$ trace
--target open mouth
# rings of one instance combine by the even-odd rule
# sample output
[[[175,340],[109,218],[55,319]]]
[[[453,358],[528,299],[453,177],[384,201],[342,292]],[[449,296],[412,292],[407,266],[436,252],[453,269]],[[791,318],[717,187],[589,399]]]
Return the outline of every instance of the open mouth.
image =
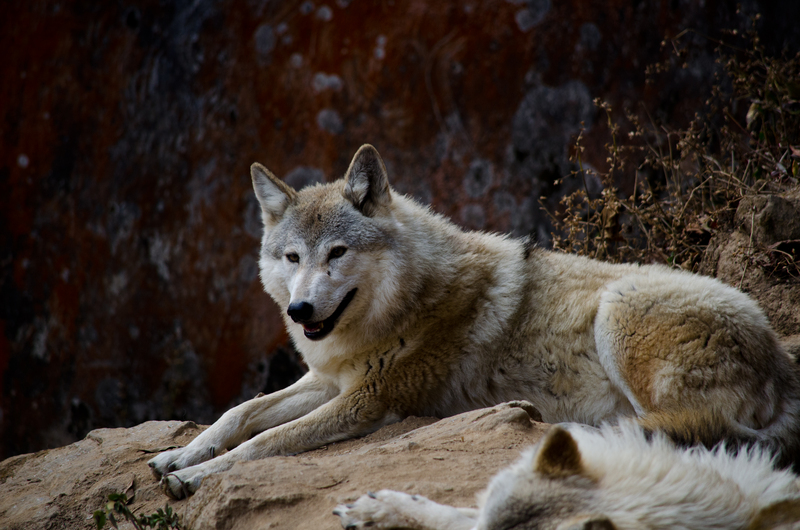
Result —
[[[356,288],[348,292],[336,310],[325,320],[317,322],[307,322],[302,324],[305,336],[312,340],[320,340],[329,334],[333,329],[338,319],[352,300],[357,290]]]

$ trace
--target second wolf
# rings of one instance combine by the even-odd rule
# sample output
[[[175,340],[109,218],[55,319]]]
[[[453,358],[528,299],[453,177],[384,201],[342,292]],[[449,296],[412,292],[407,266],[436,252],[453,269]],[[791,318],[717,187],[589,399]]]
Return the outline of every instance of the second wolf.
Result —
[[[338,506],[334,512],[346,529],[463,530],[644,530],[690,529],[695,530],[800,530],[800,480],[792,472],[773,470],[771,455],[758,447],[728,455],[721,447],[712,451],[702,447],[679,450],[661,433],[649,434],[629,420],[623,420],[616,426],[605,425],[598,430],[578,424],[555,424],[536,446],[526,451],[518,461],[495,476],[486,491],[478,496],[478,509],[452,507],[435,503],[424,497],[390,490],[368,493],[353,503]]]
[[[575,421],[594,425],[623,416],[636,416],[645,428],[661,430],[680,441],[710,445],[730,437],[773,446],[785,464],[797,453],[800,428],[800,380],[793,358],[784,350],[761,309],[747,295],[716,280],[660,266],[615,265],[537,248],[528,241],[479,232],[468,232],[390,188],[385,167],[374,147],[364,145],[356,154],[343,180],[295,191],[258,164],[252,166],[253,185],[261,207],[264,231],[259,265],[264,287],[282,309],[287,328],[310,371],[288,389],[248,401],[230,410],[188,446],[158,455],[149,463],[169,494],[180,498],[196,490],[206,475],[229,468],[235,461],[296,453],[369,432],[410,415],[446,416],[511,400],[530,400],[547,422]]]

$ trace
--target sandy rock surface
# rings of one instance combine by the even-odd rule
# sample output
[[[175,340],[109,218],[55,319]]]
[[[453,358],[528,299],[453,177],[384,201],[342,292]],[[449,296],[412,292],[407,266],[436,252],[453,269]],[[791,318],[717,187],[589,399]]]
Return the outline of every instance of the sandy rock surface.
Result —
[[[384,428],[364,438],[342,442],[296,456],[238,463],[229,471],[208,477],[194,496],[184,501],[168,501],[192,530],[245,528],[332,529],[342,528],[331,510],[339,503],[352,501],[367,491],[389,488],[421,494],[440,502],[474,507],[476,493],[486,486],[490,477],[519,456],[521,449],[538,441],[549,425],[535,421],[536,411],[525,402],[514,402],[442,419],[413,417]],[[123,492],[134,499],[129,508],[136,513],[150,514],[168,502],[146,464],[153,452],[186,444],[204,429],[191,422],[147,422],[129,429],[103,429],[92,431],[84,440],[64,447],[13,457],[0,463],[0,527],[10,530],[26,528],[59,529],[94,528],[91,513],[103,505],[109,493]]]

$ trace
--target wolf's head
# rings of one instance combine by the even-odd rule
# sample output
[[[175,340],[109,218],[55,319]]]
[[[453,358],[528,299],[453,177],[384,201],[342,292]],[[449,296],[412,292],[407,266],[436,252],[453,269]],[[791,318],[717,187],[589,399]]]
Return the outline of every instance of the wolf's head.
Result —
[[[492,481],[484,496],[483,509],[476,528],[480,530],[494,528],[573,530],[613,530],[617,528],[607,516],[597,513],[598,508],[602,509],[596,500],[597,480],[584,466],[583,457],[577,441],[569,430],[555,424],[536,446],[525,453],[517,463],[498,474]]]
[[[390,254],[393,244],[392,195],[385,167],[377,151],[371,145],[364,145],[356,153],[344,178],[332,183],[314,186],[295,191],[258,163],[252,165],[251,172],[255,193],[261,207],[264,230],[259,264],[261,279],[266,290],[282,308],[287,326],[298,346],[311,346],[303,340],[320,341],[331,335],[339,335],[369,319],[370,300],[386,294],[385,278],[392,276],[385,268],[393,266]]]

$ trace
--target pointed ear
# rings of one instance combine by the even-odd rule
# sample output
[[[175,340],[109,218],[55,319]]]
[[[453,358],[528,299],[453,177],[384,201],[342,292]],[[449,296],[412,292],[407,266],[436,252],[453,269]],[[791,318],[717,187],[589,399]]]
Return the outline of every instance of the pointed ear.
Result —
[[[381,208],[390,205],[391,198],[387,172],[380,156],[373,146],[366,144],[361,147],[355,155],[345,176],[346,183],[344,193],[345,198],[350,201],[353,205],[365,215],[371,217]]]
[[[534,460],[534,470],[539,473],[549,478],[563,478],[583,474],[583,468],[581,462],[581,457],[577,443],[568,431],[557,425],[551,428],[540,443],[538,451]]]
[[[279,222],[288,206],[296,199],[296,191],[280,180],[262,165],[258,163],[254,163],[251,167],[251,175],[255,194],[260,204],[262,211],[262,216],[265,228],[271,227]]]

